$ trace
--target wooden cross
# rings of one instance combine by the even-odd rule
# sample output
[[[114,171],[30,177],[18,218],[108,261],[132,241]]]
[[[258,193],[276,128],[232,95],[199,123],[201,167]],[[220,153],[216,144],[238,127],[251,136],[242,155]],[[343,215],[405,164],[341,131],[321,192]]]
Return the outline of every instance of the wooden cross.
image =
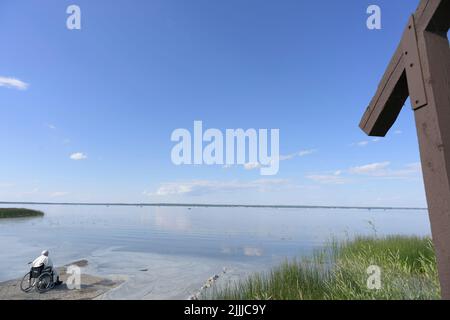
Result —
[[[429,212],[433,241],[435,246],[441,289],[442,299],[450,300],[450,51],[447,35],[450,25],[450,0],[421,0],[417,10],[410,18],[399,45],[388,66],[380,83],[377,91],[363,117],[360,124],[361,129],[371,136],[385,136],[395,121],[401,109],[409,96],[414,113],[420,149],[421,160]]]

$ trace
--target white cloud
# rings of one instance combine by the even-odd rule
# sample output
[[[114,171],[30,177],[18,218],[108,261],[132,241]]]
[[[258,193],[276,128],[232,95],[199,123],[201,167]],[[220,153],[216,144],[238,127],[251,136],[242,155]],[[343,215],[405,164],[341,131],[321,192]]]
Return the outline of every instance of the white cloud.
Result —
[[[421,173],[422,169],[420,163],[412,163],[406,165],[402,168],[393,170],[394,169],[387,169],[386,171],[378,173],[377,177],[392,179],[401,179],[410,178],[421,177]]]
[[[401,169],[390,169],[391,162],[387,161],[385,162],[373,163],[365,165],[353,167],[346,170],[338,170],[333,173],[311,174],[305,177],[309,179],[322,184],[342,184],[347,183],[352,176],[364,176],[374,178],[401,179],[416,178],[421,171],[421,167],[420,163],[413,163],[404,165]]]
[[[261,164],[260,164],[256,162],[252,163],[248,163],[244,164],[245,171],[246,170],[253,170],[261,168]]]
[[[281,161],[284,161],[291,160],[298,154],[292,154],[288,155],[279,155],[279,159],[277,160]],[[270,161],[273,162],[273,161],[274,160]]]
[[[379,172],[384,172],[384,171],[390,164],[390,162],[382,162],[380,163],[374,163],[366,165],[350,168],[349,171],[350,173],[359,174],[370,174],[375,175],[381,173]]]
[[[65,196],[69,194],[68,192],[56,191],[58,192],[54,192],[50,194],[50,197],[54,198],[61,197]]]
[[[291,160],[295,158],[296,157],[302,157],[310,155],[317,152],[317,150],[315,149],[311,149],[307,150],[301,150],[295,153],[290,154],[286,155],[280,155],[279,159],[280,161]]]
[[[297,157],[302,157],[310,155],[317,152],[319,150],[314,149],[311,149],[307,150],[302,150],[295,153],[290,154],[286,155],[279,155],[278,161],[284,161],[291,160]],[[254,170],[262,168],[263,166],[261,163],[257,162],[250,162],[243,165],[244,169],[250,171],[250,170]],[[234,165],[225,164],[222,168],[224,169],[228,169],[234,167]],[[274,162],[273,158],[270,162],[272,165]]]
[[[14,88],[15,89],[22,90],[26,90],[28,87],[30,85],[18,79],[8,77],[4,77],[0,76],[0,87]]]
[[[47,128],[52,129],[50,130],[55,130],[56,128],[56,126],[52,124],[46,124]]]
[[[400,130],[396,130],[397,131],[393,131],[395,132],[393,133],[398,135],[404,133]]]
[[[316,182],[323,184],[344,184],[347,180],[343,177],[342,176],[342,172],[341,170],[337,170],[332,174],[322,174],[308,175],[307,178]]]
[[[356,146],[360,147],[364,147],[368,145],[369,143],[369,141],[363,141],[356,143]]]
[[[350,146],[355,147],[366,147],[370,144],[379,143],[381,140],[381,138],[377,137],[370,140],[365,140],[355,143],[350,144]]]
[[[311,149],[309,150],[302,150],[298,152],[298,156],[300,157],[304,157],[305,156],[310,155],[317,152],[317,150],[315,149]]]
[[[280,179],[260,179],[246,182],[236,181],[221,181],[199,180],[184,182],[170,182],[161,184],[155,193],[151,193],[144,191],[143,195],[152,196],[188,195],[200,195],[221,192],[232,192],[245,190],[249,191],[265,192],[274,189],[279,189],[280,186],[286,186],[290,183],[286,180]]]
[[[81,152],[76,152],[78,153],[74,153],[70,155],[70,159],[77,161],[82,160],[83,160],[87,159],[87,155],[85,155],[85,154]]]
[[[413,163],[405,165],[399,169],[391,169],[391,163],[387,161],[386,162],[374,163],[350,168],[348,171],[351,174],[382,178],[401,179],[415,177],[421,172],[421,163]]]

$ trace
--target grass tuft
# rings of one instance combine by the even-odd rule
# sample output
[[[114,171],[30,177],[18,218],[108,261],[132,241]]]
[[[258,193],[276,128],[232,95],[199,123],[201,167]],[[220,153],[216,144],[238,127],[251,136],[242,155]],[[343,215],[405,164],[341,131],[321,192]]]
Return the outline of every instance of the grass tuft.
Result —
[[[394,236],[382,238],[366,237],[358,237],[351,241],[340,242],[334,241],[327,245],[325,249],[316,252],[312,257],[299,260],[287,261],[265,273],[259,273],[252,275],[246,279],[221,287],[214,286],[211,290],[203,293],[202,299],[241,300],[386,300],[440,299],[440,292],[434,250],[432,242],[429,238]],[[367,283],[369,276],[367,270],[369,266],[378,266],[381,270],[381,289],[369,289]]]

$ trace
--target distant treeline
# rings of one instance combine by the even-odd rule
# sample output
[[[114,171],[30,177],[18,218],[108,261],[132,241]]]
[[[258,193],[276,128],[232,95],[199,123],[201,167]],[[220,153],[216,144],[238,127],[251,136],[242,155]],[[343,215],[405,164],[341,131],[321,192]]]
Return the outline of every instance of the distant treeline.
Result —
[[[42,216],[45,214],[41,211],[21,208],[0,208],[0,218],[14,218],[33,217],[37,217]]]

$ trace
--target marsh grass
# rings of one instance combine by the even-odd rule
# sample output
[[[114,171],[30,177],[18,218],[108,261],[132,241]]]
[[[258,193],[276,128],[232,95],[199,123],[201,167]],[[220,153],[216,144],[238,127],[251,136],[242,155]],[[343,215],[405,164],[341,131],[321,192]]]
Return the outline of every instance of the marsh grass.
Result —
[[[427,238],[396,236],[383,238],[369,237],[358,237],[351,241],[340,242],[336,241],[330,242],[323,250],[315,252],[312,257],[298,260],[287,261],[265,273],[258,273],[240,281],[220,287],[215,286],[203,294],[202,299],[273,300],[351,300],[394,299],[398,300],[409,299],[439,299],[440,293],[434,251],[431,240]],[[381,268],[381,288],[377,290],[368,290],[367,281],[369,276],[366,269],[373,264]]]
[[[44,213],[40,211],[28,209],[18,208],[0,208],[0,218],[16,218],[35,217],[39,217],[44,215]]]

